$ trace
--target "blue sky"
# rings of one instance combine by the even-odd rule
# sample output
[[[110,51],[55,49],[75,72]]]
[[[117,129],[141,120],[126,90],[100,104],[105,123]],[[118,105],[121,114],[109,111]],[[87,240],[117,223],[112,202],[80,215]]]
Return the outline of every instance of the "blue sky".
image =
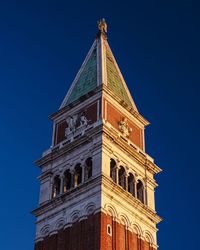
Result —
[[[38,206],[39,184],[37,178],[39,171],[33,163],[51,143],[52,124],[47,116],[57,110],[94,39],[97,31],[96,23],[99,18],[105,17],[108,24],[108,40],[140,113],[152,123],[146,130],[146,150],[164,171],[156,177],[159,184],[156,194],[156,206],[158,213],[165,220],[159,225],[158,242],[161,250],[196,249],[199,233],[199,176],[200,172],[198,156],[199,152],[199,128],[200,50],[199,46],[200,42],[199,28],[200,24],[199,11],[200,7],[197,1],[98,1],[21,1],[1,0],[0,5],[0,110],[1,117],[0,130],[1,171],[0,176],[1,203],[0,210],[1,231],[0,238],[2,250],[32,250],[35,232],[34,217],[29,213]]]

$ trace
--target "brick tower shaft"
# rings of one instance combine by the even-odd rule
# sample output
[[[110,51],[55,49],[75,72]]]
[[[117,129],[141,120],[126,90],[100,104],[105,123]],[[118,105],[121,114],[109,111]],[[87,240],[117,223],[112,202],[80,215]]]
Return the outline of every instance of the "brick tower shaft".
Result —
[[[157,249],[157,225],[161,220],[155,210],[154,191],[157,185],[153,176],[161,171],[154,161],[145,151],[145,140],[144,129],[149,123],[139,112],[134,102],[107,41],[107,25],[104,19],[98,21],[98,33],[84,61],[58,111],[49,116],[53,123],[52,145],[43,153],[41,158],[36,163],[41,168],[40,183],[40,193],[39,206],[32,212],[36,217],[36,227],[35,250],[150,250]]]

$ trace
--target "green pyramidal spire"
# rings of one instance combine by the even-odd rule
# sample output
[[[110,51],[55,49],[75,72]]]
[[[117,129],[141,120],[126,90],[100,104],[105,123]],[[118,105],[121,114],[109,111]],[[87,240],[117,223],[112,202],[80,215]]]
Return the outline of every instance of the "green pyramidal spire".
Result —
[[[122,79],[114,62],[114,57],[113,57],[111,52],[107,46],[106,51],[106,61],[107,79],[107,85],[110,90],[117,96],[130,106],[132,106],[132,104],[123,83]]]
[[[131,96],[121,73],[107,41],[107,25],[104,19],[103,19],[98,22],[98,28],[99,30],[96,38],[81,67],[70,88],[60,108],[62,108],[78,100],[83,96],[94,90],[97,86],[102,85],[106,85],[109,90],[120,102],[133,109],[137,112],[137,109]]]
[[[97,83],[97,62],[96,57],[97,59],[96,50],[97,49],[94,49],[91,54],[83,69],[80,73],[79,77],[70,95],[68,101],[67,99],[66,105],[73,102],[73,101],[77,100],[82,96],[93,90],[96,87]]]

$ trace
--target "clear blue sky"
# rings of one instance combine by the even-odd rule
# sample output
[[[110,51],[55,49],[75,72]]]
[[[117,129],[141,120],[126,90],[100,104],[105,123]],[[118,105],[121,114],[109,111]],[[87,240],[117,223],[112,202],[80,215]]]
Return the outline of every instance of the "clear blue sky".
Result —
[[[40,157],[42,152],[49,147],[51,140],[52,125],[47,116],[57,110],[97,33],[96,22],[100,17],[105,17],[108,24],[109,43],[112,49],[131,92],[141,114],[152,123],[146,130],[146,150],[164,171],[156,177],[159,184],[156,194],[156,205],[158,213],[165,219],[159,226],[158,241],[161,250],[196,249],[199,242],[199,177],[200,173],[199,158],[199,121],[200,59],[200,37],[199,32],[200,22],[198,1],[132,1],[47,1],[43,0],[21,1],[1,0],[0,5],[0,110],[1,117],[0,130],[0,164],[1,168],[0,177],[1,202],[0,209],[0,245],[2,250],[32,250],[35,232],[34,217],[29,213],[37,206],[39,191],[39,183],[36,178],[39,174],[39,170],[34,165],[34,161]]]

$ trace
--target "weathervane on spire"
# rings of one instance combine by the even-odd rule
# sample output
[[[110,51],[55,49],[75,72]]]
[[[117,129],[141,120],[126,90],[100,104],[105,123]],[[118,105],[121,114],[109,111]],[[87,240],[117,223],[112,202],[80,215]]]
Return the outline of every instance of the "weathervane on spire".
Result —
[[[107,26],[106,22],[104,18],[103,18],[99,20],[98,23],[98,28],[101,33],[106,34],[107,34]]]

